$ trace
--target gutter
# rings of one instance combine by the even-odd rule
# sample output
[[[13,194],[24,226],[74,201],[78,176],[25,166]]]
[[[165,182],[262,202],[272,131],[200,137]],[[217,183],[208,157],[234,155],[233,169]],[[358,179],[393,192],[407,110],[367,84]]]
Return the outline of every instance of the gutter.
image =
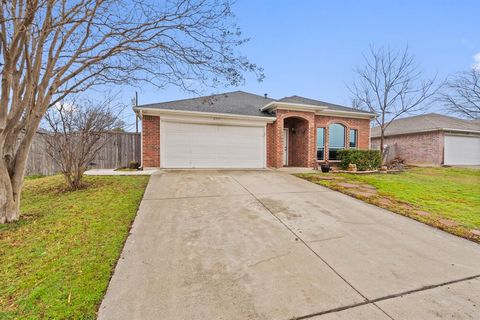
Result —
[[[373,113],[369,113],[353,111],[347,111],[339,110],[328,109],[317,112],[318,115],[331,115],[348,116],[352,117],[353,116],[359,118],[367,118],[372,119],[377,117],[377,115]]]
[[[262,111],[266,111],[280,107],[284,107],[289,110],[294,110],[303,111],[314,112],[319,115],[333,115],[346,116],[360,118],[367,118],[371,119],[376,117],[377,115],[373,113],[360,112],[354,111],[347,111],[330,109],[326,106],[311,105],[305,104],[290,103],[274,101],[269,103],[260,109]]]
[[[260,122],[273,123],[276,119],[276,117],[267,117],[257,116],[243,115],[222,113],[206,112],[196,111],[174,110],[166,109],[138,107],[134,107],[133,110],[135,112],[141,112],[142,115],[179,115],[200,117],[207,118],[218,118],[240,120],[245,120],[256,121]]]
[[[325,109],[327,109],[327,107],[325,106],[318,106],[305,104],[291,103],[283,102],[273,101],[259,109],[262,111],[267,111],[275,108],[275,106],[286,107],[292,110],[299,109],[297,110],[303,109],[301,110],[314,111]]]

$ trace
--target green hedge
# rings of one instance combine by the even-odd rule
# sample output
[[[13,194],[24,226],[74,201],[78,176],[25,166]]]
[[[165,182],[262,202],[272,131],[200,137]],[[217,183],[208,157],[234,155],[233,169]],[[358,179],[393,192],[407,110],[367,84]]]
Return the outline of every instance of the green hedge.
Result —
[[[344,170],[348,169],[348,164],[356,164],[357,170],[361,171],[372,170],[376,170],[381,164],[381,156],[379,150],[366,150],[348,149],[343,150],[338,150],[338,159],[341,160],[340,167]]]

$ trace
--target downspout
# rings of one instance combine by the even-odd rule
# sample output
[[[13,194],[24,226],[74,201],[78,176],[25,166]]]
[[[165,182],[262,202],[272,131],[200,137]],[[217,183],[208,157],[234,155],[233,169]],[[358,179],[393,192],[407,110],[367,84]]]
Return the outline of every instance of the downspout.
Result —
[[[142,110],[139,111],[141,122],[142,120],[142,130],[140,134],[141,134],[141,159],[140,164],[141,162],[141,166],[143,169],[143,117]]]
[[[369,130],[368,145],[368,150],[371,150],[371,125],[370,123]]]
[[[138,93],[136,90],[135,95],[135,107],[138,107]],[[138,130],[138,116],[136,113],[136,133],[140,132]]]

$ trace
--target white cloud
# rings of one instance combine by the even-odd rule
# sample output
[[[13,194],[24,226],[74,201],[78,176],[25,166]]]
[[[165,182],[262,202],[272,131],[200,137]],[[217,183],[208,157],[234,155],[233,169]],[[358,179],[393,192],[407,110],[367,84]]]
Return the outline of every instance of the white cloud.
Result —
[[[474,62],[473,66],[472,67],[477,70],[480,70],[480,52],[479,52],[473,56]]]

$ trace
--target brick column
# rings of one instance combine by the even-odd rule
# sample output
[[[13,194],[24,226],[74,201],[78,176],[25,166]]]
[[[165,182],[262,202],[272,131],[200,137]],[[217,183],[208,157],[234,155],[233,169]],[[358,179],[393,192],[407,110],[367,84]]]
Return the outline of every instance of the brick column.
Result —
[[[143,167],[160,167],[160,116],[142,116],[142,145]]]
[[[316,149],[316,131],[315,116],[316,115],[312,114],[309,116],[308,127],[308,161],[309,167],[317,168]]]
[[[283,132],[284,126],[282,116],[279,120],[278,116],[277,119],[274,123],[273,129],[274,133],[274,155],[275,159],[273,167],[278,168],[284,167],[283,166]]]
[[[266,139],[267,167],[275,167],[275,162],[276,158],[275,155],[276,149],[275,145],[274,124],[275,123],[267,123],[266,128]]]
[[[276,121],[272,124],[273,138],[273,159],[270,165],[277,168],[283,167],[283,138],[284,120],[291,117],[298,118],[302,121],[306,121],[307,124],[305,150],[299,150],[299,157],[307,157],[303,162],[310,167],[316,167],[316,143],[315,116],[314,112],[296,111],[291,110],[277,109],[276,112]]]

